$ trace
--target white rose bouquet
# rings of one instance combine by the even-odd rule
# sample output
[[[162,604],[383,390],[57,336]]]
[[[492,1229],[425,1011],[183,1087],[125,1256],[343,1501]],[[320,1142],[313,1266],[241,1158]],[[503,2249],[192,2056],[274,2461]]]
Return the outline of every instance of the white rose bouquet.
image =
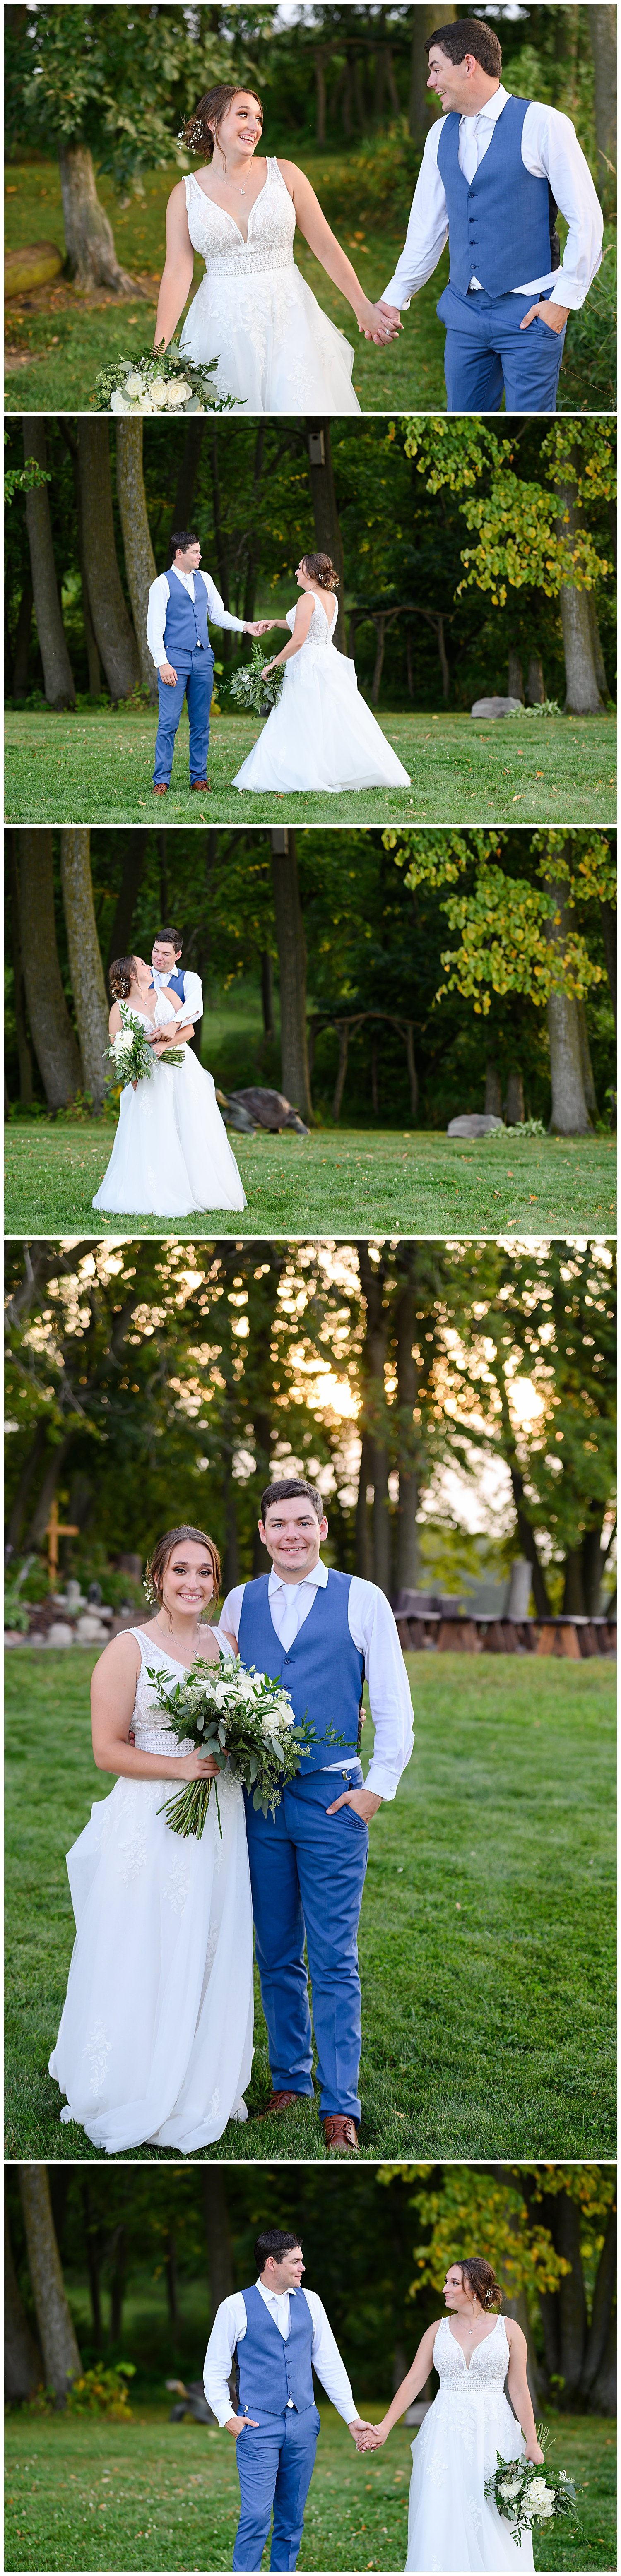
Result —
[[[203,413],[210,409],[223,412],[233,408],[233,396],[217,394],[211,381],[218,360],[200,363],[181,358],[178,343],[172,341],[167,349],[141,351],[132,359],[118,358],[100,372],[95,383],[95,404],[97,409],[123,415],[146,415]]]
[[[115,1089],[118,1085],[150,1078],[153,1070],[153,1053],[142,1023],[122,1000],[119,1004],[122,1026],[105,1051],[105,1059],[110,1062],[112,1070],[109,1079],[110,1088]]]
[[[519,2544],[524,2533],[530,2531],[534,2523],[540,2527],[563,2518],[570,2519],[579,2532],[580,2526],[576,2510],[576,2485],[564,2470],[556,2470],[529,2462],[521,2457],[507,2462],[497,2451],[497,2468],[487,2480],[484,2489],[485,2498],[495,2504],[500,2515],[510,2523],[512,2539]],[[545,2452],[549,2437],[546,2426],[537,2425],[538,2446]]]
[[[246,1668],[239,1657],[233,1661],[223,1659],[219,1667],[198,1658],[182,1682],[172,1686],[161,1672],[148,1668],[148,1678],[178,1740],[215,1759],[218,1769],[241,1781],[265,1816],[280,1803],[283,1786],[296,1775],[315,1738],[313,1728],[296,1722],[290,1698],[281,1683],[252,1668]],[[217,1781],[190,1780],[162,1810],[173,1832],[202,1838],[211,1790],[214,1786],[221,1833]]]

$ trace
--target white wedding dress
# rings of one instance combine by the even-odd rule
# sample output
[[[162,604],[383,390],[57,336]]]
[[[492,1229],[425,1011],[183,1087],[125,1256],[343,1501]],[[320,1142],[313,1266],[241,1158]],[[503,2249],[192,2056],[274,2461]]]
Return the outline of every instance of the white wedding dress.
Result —
[[[502,2317],[498,2317],[491,2334],[474,2348],[469,2365],[446,2317],[439,2324],[432,2356],[441,2387],[412,2446],[413,2467],[409,2503],[407,2570],[443,2576],[445,2571],[497,2571],[534,2568],[532,2538],[527,2534],[519,2545],[512,2539],[509,2524],[484,2497],[484,2483],[497,2467],[497,2451],[506,2460],[525,2456],[524,2438],[503,2391],[509,2363],[509,2346]]]
[[[351,383],[354,353],[346,338],[325,315],[293,261],[295,209],[276,159],[269,157],[265,185],[249,211],[246,241],[233,215],[210,200],[193,172],[184,177],[190,241],[205,260],[205,276],[189,309],[180,339],[180,352],[199,364],[218,359],[213,389],[234,398],[234,406],[248,413],[359,413],[360,407]]]
[[[378,785],[410,785],[408,775],[358,691],[354,663],[332,647],[339,604],[333,594],[319,595],[313,591],[314,606],[307,635],[301,648],[285,664],[281,693],[252,750],[232,782],[240,790],[283,792],[359,790]],[[287,611],[287,623],[293,631],[296,609]]]
[[[212,1075],[200,1065],[189,1044],[185,1046],[183,1065],[168,1068],[155,1056],[152,1075],[139,1081],[135,1090],[128,1083],[121,1093],[119,1117],[112,1153],[104,1178],[91,1204],[104,1213],[148,1214],[171,1219],[214,1209],[243,1210],[246,1200],[237,1166],[218,1107]],[[175,1010],[163,987],[157,994],[154,1025],[161,1026],[175,1018]],[[132,1007],[133,1016],[151,1027],[152,1019]]]
[[[221,2139],[230,2117],[247,2118],[242,2092],[251,2075],[253,2048],[253,1923],[242,1784],[222,1774],[218,1779],[222,1842],[213,1789],[202,1839],[174,1834],[159,1811],[176,1790],[173,1779],[118,1779],[110,1794],[93,1805],[89,1822],[66,1857],[76,1930],[65,2003],[49,2070],[68,2099],[60,2120],[79,2123],[94,2145],[109,2154],[123,2153],[147,2143],[190,2155]],[[172,1754],[181,1749],[176,1735],[168,1729],[147,1677],[147,1666],[160,1665],[175,1684],[184,1668],[136,1627],[141,1657],[132,1724],[138,1749]],[[232,1652],[214,1630],[224,1652]]]

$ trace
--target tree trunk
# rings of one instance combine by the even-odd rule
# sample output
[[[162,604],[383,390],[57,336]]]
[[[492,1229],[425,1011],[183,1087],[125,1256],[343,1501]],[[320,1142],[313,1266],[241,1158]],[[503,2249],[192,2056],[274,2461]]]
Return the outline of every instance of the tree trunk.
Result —
[[[590,2395],[590,2406],[593,2413],[612,2417],[616,2417],[616,2376],[617,2342],[616,2314],[614,2309],[610,2317],[603,2356],[598,2372],[591,2386]]]
[[[386,622],[385,615],[381,612],[374,618],[376,644],[371,696],[373,707],[378,707],[385,650],[385,636]]]
[[[116,481],[127,576],[142,684],[148,688],[150,705],[158,705],[158,676],[147,644],[146,629],[149,589],[157,575],[147,512],[143,468],[143,421],[118,418],[116,424]]]
[[[61,829],[61,877],[72,987],[86,1089],[91,1093],[95,1110],[99,1111],[103,1103],[105,1083],[105,1052],[108,1042],[108,1012],[94,906],[90,858],[90,831],[86,828]]]
[[[373,1514],[373,1580],[389,1599],[391,1590],[391,1526],[388,1483],[388,1448],[384,1375],[387,1339],[387,1321],[383,1304],[384,1266],[370,1260],[368,1242],[363,1240],[357,1244],[360,1280],[366,1307],[366,1323],[363,1362],[367,1417],[371,1446],[371,1478],[374,1489]]]
[[[56,941],[53,888],[51,832],[20,827],[17,840],[19,872],[20,916],[25,989],[33,1043],[49,1107],[66,1106],[82,1085],[82,1071],[76,1038],[71,1024],[61,980]]]
[[[52,537],[48,487],[44,484],[25,494],[26,518],[30,555],[36,623],[43,667],[45,696],[49,705],[58,712],[75,706],[75,687],[63,625]],[[35,418],[23,420],[23,451],[26,464],[32,457],[45,469],[47,461],[45,419]]]
[[[13,981],[13,994],[19,1073],[19,1098],[23,1106],[30,1106],[34,1100],[32,1059],[27,1030],[25,1003],[25,992],[19,906],[19,884],[15,842],[12,831],[6,834],[10,901]]]
[[[272,1040],[274,1033],[273,972],[273,961],[269,950],[262,950],[261,955],[261,991],[264,1040]]]
[[[339,1122],[347,1070],[350,1026],[348,1020],[336,1024],[339,1044],[339,1059],[332,1105],[332,1118],[335,1125]]]
[[[130,697],[139,680],[140,668],[136,640],[126,607],[117,562],[114,531],[110,464],[110,429],[106,420],[81,417],[79,425],[79,466],[82,500],[85,564],[96,638],[111,692],[115,699]]]
[[[410,1104],[413,1120],[417,1118],[419,1103],[419,1088],[414,1046],[414,1036],[412,1022],[406,1022],[404,1031],[406,1058],[410,1088]]]
[[[330,57],[330,49],[320,47],[315,54],[316,100],[316,144],[319,149],[325,148],[326,138],[326,88],[325,75],[326,63]]]
[[[568,1135],[589,1133],[591,1125],[585,1096],[579,1015],[577,1002],[563,991],[559,966],[559,988],[549,995],[547,1011],[551,1066],[552,1100],[550,1131]],[[566,884],[560,881],[549,889],[555,899],[555,915],[548,923],[548,939],[562,958],[568,931]]]
[[[596,680],[602,698],[605,702],[611,700],[604,660],[595,595],[594,591],[589,591],[587,595]]]
[[[616,941],[616,910],[610,901],[605,900],[600,903],[600,915],[606,962],[616,1031],[617,1019],[617,964]]]
[[[118,957],[130,953],[130,946],[134,911],[146,861],[147,845],[147,833],[145,829],[136,829],[127,835],[122,855],[122,871],[110,936],[107,967]]]
[[[520,1068],[513,1066],[509,1069],[507,1085],[507,1093],[505,1111],[506,1122],[508,1126],[515,1126],[524,1122],[525,1114],[523,1078]]]
[[[583,998],[576,1003],[578,1018],[581,1060],[585,1098],[588,1112],[592,1120],[597,1120],[598,1112],[588,1031],[585,1003]]]
[[[422,153],[427,134],[437,114],[434,94],[427,89],[428,73],[428,59],[425,49],[425,41],[433,34],[438,23],[438,11],[433,5],[417,5],[411,12],[412,34],[408,120],[410,134],[419,146]],[[456,9],[453,4],[440,11],[440,23],[447,24],[455,19]]]
[[[561,585],[560,602],[566,675],[566,711],[576,714],[598,713],[603,711],[595,664],[595,653],[592,614],[588,591],[569,581]],[[580,532],[575,500],[575,486],[573,482],[559,486],[559,533],[570,542]]]
[[[602,1524],[598,1519],[598,1523],[585,1531],[582,1544],[584,1601],[586,1614],[590,1619],[598,1616],[601,1611],[601,1586],[607,1557],[601,1546]]]
[[[101,2267],[101,2248],[99,2227],[92,2221],[89,2182],[85,2177],[82,2183],[82,2200],[85,2252],[90,2294],[93,2337],[97,2351],[101,2350],[103,2342],[103,2328],[100,2275]]]
[[[316,548],[330,554],[339,582],[340,601],[334,640],[337,649],[346,652],[344,587],[345,583],[344,551],[337,505],[332,458],[329,418],[315,420],[307,418],[305,425],[306,430],[310,489],[314,515]]]
[[[416,1589],[419,1581],[419,1552],[417,1522],[419,1502],[419,1482],[417,1468],[417,1440],[413,1414],[417,1399],[417,1366],[413,1353],[416,1330],[416,1276],[418,1248],[413,1241],[401,1250],[399,1258],[404,1273],[398,1297],[396,1313],[397,1360],[397,1382],[399,1417],[399,1493],[396,1540],[396,1585],[398,1589]]]
[[[580,2242],[581,2216],[579,2208],[567,2192],[553,2198],[553,2232],[556,2251],[571,2263],[571,2271],[561,2277],[557,2291],[560,2335],[560,2374],[564,2380],[564,2400],[575,2398],[579,2393],[586,2350],[587,2326],[586,2300]]]
[[[127,2257],[127,2231],[124,2224],[120,2223],[114,2232],[110,2251],[112,2263],[109,2343],[113,2347],[121,2340],[123,2307],[126,2279]]]
[[[530,705],[541,704],[545,702],[546,693],[541,654],[534,652],[529,656],[526,692],[526,702]]]
[[[518,648],[510,643],[508,658],[508,694],[524,702],[524,685],[522,663]]]
[[[616,97],[617,93],[616,62],[616,7],[609,5],[597,5],[597,0],[592,0],[588,15],[588,26],[595,73],[595,121],[598,162],[596,186],[606,215],[614,214],[617,147]]]
[[[227,2178],[221,2166],[215,2164],[203,2172],[203,2205],[208,2257],[210,2328],[213,2323],[218,2306],[233,2293],[235,2283],[227,2195]]]
[[[178,2273],[175,2231],[169,2226],[166,2242],[166,2276],[169,2318],[172,2331],[173,2342],[177,2340],[181,2321],[178,2291]]]
[[[14,645],[12,677],[12,696],[16,698],[27,695],[30,639],[31,634],[33,602],[34,598],[32,578],[29,574],[25,579],[20,601]]]
[[[442,690],[444,702],[448,702],[450,697],[450,668],[446,648],[444,628],[444,616],[438,612],[435,622],[437,642],[442,676]],[[409,687],[409,693],[413,696],[413,687]]]
[[[293,830],[270,831],[279,966],[282,1084],[286,1096],[305,1121],[311,1122],[313,1117],[308,1064],[306,1009],[306,944],[300,899],[295,834]]]
[[[73,1435],[70,1430],[53,1449],[47,1463],[27,1534],[27,1546],[37,1549],[42,1546],[46,1534],[50,1511],[65,1460],[71,1445]]]
[[[63,2404],[71,2381],[81,2375],[81,2359],[66,2293],[51,2206],[48,2167],[35,2162],[18,2167],[19,2183],[27,2245],[29,2266],[42,2354],[45,2384],[53,2389],[59,2405]]]
[[[4,2268],[5,2328],[5,2398],[12,2402],[30,2399],[42,2384],[43,2374],[40,2353],[27,2318],[18,2283],[11,2244],[5,2174],[5,2245]]]
[[[87,658],[89,695],[98,699],[101,694],[101,669],[92,616],[85,562],[82,500],[79,469],[78,443],[77,436],[65,418],[61,417],[59,425],[72,459],[75,499],[84,629]]]
[[[369,1505],[367,1499],[367,1487],[372,1481],[372,1445],[369,1432],[365,1427],[362,1431],[356,1510],[355,1539],[356,1572],[363,1580],[373,1580],[373,1556]]]
[[[200,461],[205,422],[192,416],[185,426],[183,447],[178,472],[173,515],[171,525],[171,535],[180,530],[191,529],[195,489]]]
[[[7,1556],[9,1560],[18,1549],[27,1505],[33,1479],[41,1464],[47,1446],[47,1420],[39,1420],[22,1466],[16,1492],[11,1508],[7,1531]]]
[[[117,258],[111,225],[97,194],[92,156],[89,148],[82,143],[59,144],[60,175],[66,246],[70,274],[78,286],[86,290],[103,286],[113,293],[135,297],[144,296],[146,290],[129,274],[121,269]]]
[[[502,1117],[501,1085],[499,1068],[495,1059],[489,1057],[486,1061],[484,1115]]]
[[[258,531],[260,526],[259,507],[265,455],[265,424],[261,423],[257,431],[255,440],[251,510],[246,542],[246,566],[243,601],[243,616],[245,621],[252,622],[255,614],[255,601],[261,539]]]
[[[232,1456],[228,1463],[228,1471],[225,1504],[225,1537],[222,1566],[223,1584],[223,1592],[225,1596],[240,1580],[240,1559],[238,1517],[238,1488],[232,1477]]]

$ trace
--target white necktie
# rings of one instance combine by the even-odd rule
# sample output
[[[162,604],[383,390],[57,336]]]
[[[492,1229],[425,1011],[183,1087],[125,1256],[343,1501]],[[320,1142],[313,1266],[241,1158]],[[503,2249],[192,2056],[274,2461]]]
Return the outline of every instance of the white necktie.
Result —
[[[292,1587],[284,1586],[285,1602],[284,1617],[279,1628],[280,1641],[284,1648],[288,1651],[298,1633],[300,1592],[299,1587]]]

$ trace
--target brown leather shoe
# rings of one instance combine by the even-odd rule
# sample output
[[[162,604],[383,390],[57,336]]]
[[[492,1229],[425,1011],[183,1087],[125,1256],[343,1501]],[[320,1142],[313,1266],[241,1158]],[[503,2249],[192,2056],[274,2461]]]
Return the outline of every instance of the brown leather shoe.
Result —
[[[355,2122],[350,2115],[326,2115],[322,2120],[328,2153],[358,2153],[358,2136]]]
[[[200,792],[204,794],[212,792],[212,783],[206,780],[191,781],[191,792]]]
[[[166,794],[168,791],[168,786],[165,782],[164,784],[154,784],[153,789],[153,793],[160,795]]]
[[[291,2106],[298,2104],[302,2100],[306,2098],[299,2093],[291,2090],[282,2090],[273,2092],[267,2106],[263,2112],[255,2115],[259,2120],[263,2120],[275,2114],[283,2113]]]

